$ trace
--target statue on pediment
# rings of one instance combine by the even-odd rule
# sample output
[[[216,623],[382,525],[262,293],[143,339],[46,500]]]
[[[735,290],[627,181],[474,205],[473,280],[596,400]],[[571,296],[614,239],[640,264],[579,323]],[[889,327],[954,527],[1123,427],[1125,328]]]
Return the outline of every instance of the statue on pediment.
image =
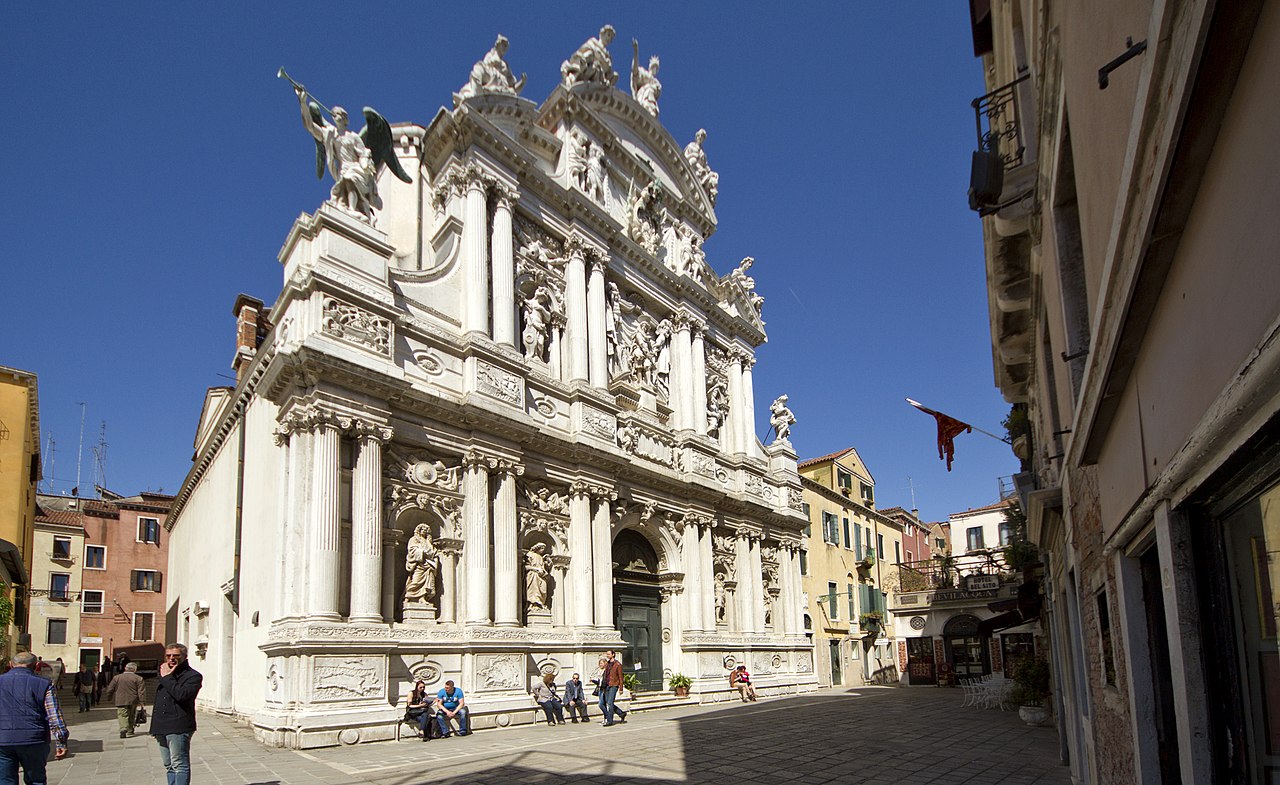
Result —
[[[607,208],[608,182],[608,176],[604,153],[602,147],[599,143],[589,143],[587,157],[586,182],[585,193],[598,203]]]
[[[728,277],[728,282],[732,288],[748,302],[757,317],[761,316],[764,298],[756,293],[754,277],[747,275],[747,271],[752,267],[755,261],[753,257],[744,257],[737,268],[732,271]]]
[[[616,84],[617,74],[613,71],[611,57],[607,48],[614,38],[615,30],[611,25],[606,25],[600,29],[598,37],[588,38],[561,67],[562,83],[568,89],[579,83],[596,83],[611,87]]]
[[[492,47],[481,60],[473,66],[467,83],[453,96],[454,106],[458,106],[465,100],[483,94],[494,94],[518,96],[527,81],[524,73],[517,81],[504,58],[510,41],[500,33]]]
[[[712,206],[715,206],[718,195],[718,187],[719,175],[710,168],[704,146],[707,135],[706,129],[699,129],[695,135],[695,139],[684,148],[684,155],[692,170],[698,182],[707,194]]]
[[[657,77],[661,59],[656,55],[651,56],[648,69],[640,66],[638,42],[633,38],[633,60],[631,74],[631,89],[633,98],[654,117],[659,116],[658,102],[661,92],[661,84]]]
[[[788,396],[784,394],[773,401],[769,408],[771,425],[777,435],[776,441],[789,441],[791,426],[796,422],[796,418],[787,405]]]
[[[303,86],[291,80],[299,101],[303,125],[316,141],[317,177],[322,179],[326,168],[334,181],[328,202],[372,225],[374,210],[382,207],[376,180],[379,167],[386,166],[399,179],[407,183],[413,181],[402,168],[395,154],[391,129],[385,118],[368,106],[363,109],[366,122],[365,128],[358,134],[348,128],[348,114],[344,108],[336,106],[329,110],[314,100],[308,101],[309,94]],[[279,76],[289,79],[282,68]],[[326,111],[331,120],[324,118]]]
[[[429,526],[424,523],[416,527],[407,547],[405,567],[407,574],[403,597],[406,604],[429,603],[436,598],[436,580],[439,570],[440,561],[439,552],[432,539]]]

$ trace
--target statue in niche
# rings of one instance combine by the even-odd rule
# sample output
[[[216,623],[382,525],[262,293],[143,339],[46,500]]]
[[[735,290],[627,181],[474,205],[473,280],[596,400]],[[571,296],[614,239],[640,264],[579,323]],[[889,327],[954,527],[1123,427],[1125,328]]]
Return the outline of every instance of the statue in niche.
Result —
[[[504,58],[510,42],[505,36],[499,34],[493,46],[480,61],[473,66],[468,82],[453,96],[454,107],[458,106],[465,100],[483,94],[498,94],[516,96],[522,91],[526,81],[525,73],[517,81]]]
[[[308,101],[309,94],[302,85],[294,83],[295,92],[299,100],[303,125],[316,141],[317,177],[322,179],[326,166],[334,181],[328,202],[372,225],[374,210],[383,207],[376,183],[378,168],[385,165],[403,182],[412,182],[395,155],[390,125],[380,114],[366,106],[363,111],[366,121],[365,128],[358,134],[349,129],[347,111],[339,105],[327,111],[316,101]],[[324,119],[324,110],[329,112],[332,123]]]
[[[661,186],[655,179],[649,185],[636,189],[633,181],[629,195],[627,228],[629,237],[651,254],[656,254],[660,244],[660,235],[659,231],[663,193]]]
[[[610,25],[606,25],[600,29],[598,37],[588,38],[561,67],[562,83],[566,89],[580,83],[596,83],[611,87],[616,83],[617,75],[613,70],[611,57],[608,48],[615,35],[615,29]]]
[[[789,399],[787,395],[783,394],[773,401],[770,407],[770,423],[777,435],[776,441],[789,441],[790,430],[796,419],[787,405]]]
[[[566,141],[567,145],[566,164],[571,182],[582,191],[588,192],[588,159],[590,143],[588,139],[580,133],[573,131],[568,136]]]
[[[642,311],[639,306],[623,298],[616,283],[611,281],[607,283],[605,321],[606,349],[611,379],[624,375],[630,368],[628,358],[623,355],[621,337],[624,314],[633,315]]]
[[[546,347],[554,305],[554,298],[547,284],[539,284],[531,296],[523,300],[524,324],[522,339],[526,359],[545,360]]]
[[[704,143],[707,136],[705,129],[699,129],[695,135],[695,139],[684,148],[684,155],[693,171],[698,182],[707,193],[710,203],[714,208],[718,195],[718,185],[719,175],[710,168],[704,148]]]
[[[655,386],[658,351],[656,324],[650,319],[645,318],[640,321],[632,338],[627,353],[627,361],[631,381],[638,385]]]
[[[659,116],[658,102],[661,92],[661,84],[657,77],[660,61],[657,55],[651,56],[648,69],[640,66],[638,42],[633,38],[633,59],[631,75],[631,87],[633,98],[651,114],[655,117]]]
[[[589,197],[602,205],[606,205],[608,177],[606,167],[604,153],[602,147],[599,143],[588,142],[587,163],[587,177],[585,191]]]
[[[721,430],[727,418],[728,404],[727,386],[724,380],[717,377],[711,381],[707,391],[707,413],[709,433],[719,439]]]
[[[656,390],[670,397],[671,339],[673,328],[670,319],[663,319],[655,329],[655,344],[658,351],[654,369],[653,384]]]
[[[629,454],[634,454],[638,445],[640,432],[638,428],[632,423],[628,423],[619,427],[616,434],[617,443],[622,450]]]
[[[714,580],[714,591],[715,605],[716,623],[721,624],[725,623],[727,590],[725,576],[721,573],[716,573]]]
[[[746,273],[754,264],[754,258],[749,256],[743,258],[738,267],[729,274],[729,284],[749,303],[757,317],[761,315],[764,298],[755,292],[755,280]]]
[[[546,543],[536,543],[526,551],[524,568],[525,574],[526,610],[549,608],[549,572],[546,555],[547,547]]]
[[[429,526],[424,523],[416,526],[413,535],[408,542],[405,566],[407,576],[404,592],[404,600],[405,604],[433,602],[437,595],[436,582],[440,563],[439,552],[432,539]]]

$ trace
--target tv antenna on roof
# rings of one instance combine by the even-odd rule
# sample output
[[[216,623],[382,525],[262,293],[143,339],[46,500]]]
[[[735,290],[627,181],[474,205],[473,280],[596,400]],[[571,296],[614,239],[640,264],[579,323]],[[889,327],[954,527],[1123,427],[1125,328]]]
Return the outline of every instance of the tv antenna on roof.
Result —
[[[105,420],[101,421],[100,432],[98,442],[92,449],[94,455],[95,465],[95,486],[98,490],[98,495],[100,499],[102,495],[102,490],[106,485],[106,450],[108,446],[105,435],[106,425]]]

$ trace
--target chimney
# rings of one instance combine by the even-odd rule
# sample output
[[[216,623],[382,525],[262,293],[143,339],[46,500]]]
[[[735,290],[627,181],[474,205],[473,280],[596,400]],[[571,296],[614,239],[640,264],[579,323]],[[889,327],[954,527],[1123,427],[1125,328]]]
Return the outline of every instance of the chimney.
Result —
[[[264,314],[264,305],[262,301],[244,294],[239,294],[233,307],[233,314],[237,317],[236,330],[236,348],[232,366],[235,372],[237,383],[241,380],[243,372],[251,362],[269,327]]]

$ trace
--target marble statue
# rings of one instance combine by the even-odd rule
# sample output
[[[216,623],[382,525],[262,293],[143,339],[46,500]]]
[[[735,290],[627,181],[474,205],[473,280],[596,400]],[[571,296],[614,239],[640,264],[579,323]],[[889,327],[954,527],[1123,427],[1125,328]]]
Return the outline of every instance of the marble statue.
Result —
[[[661,203],[663,199],[663,190],[655,179],[648,185],[637,189],[633,182],[629,193],[627,222],[628,236],[639,245],[651,254],[656,254],[660,243],[659,223]]]
[[[524,327],[522,336],[525,358],[530,359],[545,360],[546,345],[554,306],[554,299],[547,285],[539,284],[531,296],[523,301]]]
[[[588,192],[588,159],[590,144],[589,140],[582,134],[575,131],[569,134],[567,138],[567,170],[572,183],[584,192]]]
[[[639,430],[632,422],[619,427],[616,434],[617,443],[622,450],[629,454],[634,454],[637,448],[639,441]]]
[[[788,396],[783,394],[773,401],[769,408],[770,414],[770,422],[777,435],[776,441],[788,441],[791,427],[797,421],[787,404]]]
[[[413,182],[402,168],[394,152],[392,132],[386,119],[369,107],[364,108],[365,128],[358,134],[349,129],[347,111],[338,105],[329,111],[332,122],[324,120],[322,107],[316,101],[308,101],[309,94],[302,85],[295,84],[294,88],[299,100],[304,128],[315,138],[317,154],[317,176],[321,178],[326,167],[334,180],[328,202],[372,224],[374,210],[382,207],[376,181],[378,168],[385,165],[403,182]]]
[[[716,573],[714,581],[714,591],[715,605],[716,623],[721,624],[725,622],[727,589],[725,584],[726,580],[724,574]]]
[[[611,57],[607,48],[614,38],[615,30],[611,25],[605,25],[600,31],[598,37],[588,38],[561,67],[562,83],[566,89],[580,83],[596,83],[611,87],[616,83],[617,75],[613,70]]]
[[[516,96],[522,91],[526,81],[525,73],[517,81],[504,58],[510,42],[505,36],[499,34],[493,46],[480,61],[473,66],[467,83],[458,92],[453,94],[454,107],[458,106],[465,100],[483,94],[496,94]]]
[[[664,319],[655,327],[655,345],[657,349],[657,357],[655,361],[653,383],[657,391],[669,397],[670,391],[671,351],[671,339],[674,327],[669,319]]]
[[[720,437],[720,432],[727,418],[729,400],[728,402],[727,385],[723,379],[715,378],[708,387],[707,394],[707,404],[708,432],[718,438]]]
[[[405,568],[408,573],[404,590],[404,600],[405,604],[428,602],[434,600],[437,594],[435,586],[440,564],[439,553],[432,540],[429,526],[424,523],[417,526],[407,545]]]
[[[658,102],[661,92],[661,84],[657,77],[660,61],[657,55],[651,56],[648,69],[644,68],[640,65],[639,56],[638,42],[633,38],[633,60],[631,74],[631,89],[633,98],[651,114],[655,117],[659,116]]]
[[[586,185],[584,189],[588,196],[600,204],[607,206],[608,178],[603,149],[599,143],[588,142],[586,177]]]
[[[710,203],[715,206],[718,193],[719,175],[710,168],[704,146],[707,135],[706,129],[699,129],[695,135],[695,139],[684,148],[684,156],[692,169],[698,182],[707,193]]]
[[[758,318],[761,314],[764,298],[756,293],[754,277],[747,275],[747,271],[752,267],[755,261],[753,257],[745,257],[736,268],[729,274],[729,283],[751,306]]]
[[[530,503],[537,511],[563,514],[567,514],[569,500],[567,496],[551,490],[549,486],[544,485],[534,490],[528,491],[527,495]]]
[[[545,543],[536,543],[525,552],[525,596],[527,609],[545,609],[549,607],[549,574],[546,555],[547,547]]]

